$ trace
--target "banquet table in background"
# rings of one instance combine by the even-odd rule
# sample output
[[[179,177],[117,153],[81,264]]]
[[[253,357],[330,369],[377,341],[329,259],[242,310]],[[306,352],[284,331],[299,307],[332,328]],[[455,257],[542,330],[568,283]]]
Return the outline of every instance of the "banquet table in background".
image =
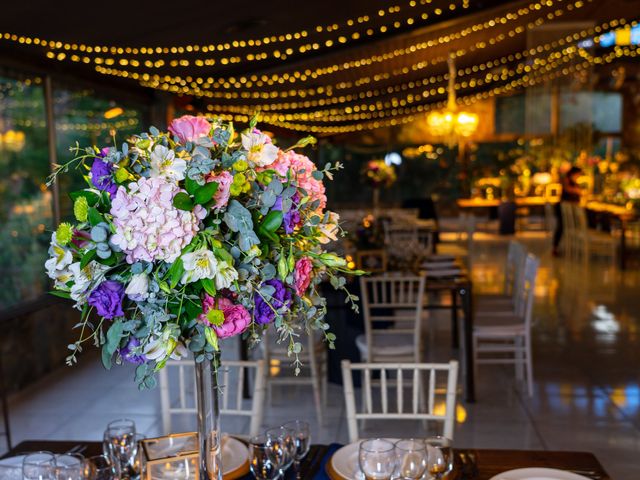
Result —
[[[595,480],[612,480],[594,455],[586,452],[475,449],[456,449],[456,480],[489,480],[496,475],[509,470],[533,467],[555,468],[576,473]],[[55,453],[64,453],[73,449],[76,451],[80,450],[85,457],[101,454],[102,446],[100,442],[65,441],[41,441],[36,440],[22,442],[5,456],[10,456],[32,451],[49,451]],[[307,480],[342,480],[330,475],[329,459],[342,446],[337,444],[330,445],[313,445],[301,466],[301,478]],[[248,480],[254,478],[249,475],[241,478]],[[292,474],[285,478],[295,478]]]

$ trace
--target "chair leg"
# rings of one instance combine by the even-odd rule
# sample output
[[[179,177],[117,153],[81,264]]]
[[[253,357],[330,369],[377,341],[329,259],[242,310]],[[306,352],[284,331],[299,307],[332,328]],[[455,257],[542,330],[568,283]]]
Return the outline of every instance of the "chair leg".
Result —
[[[525,340],[525,353],[526,357],[527,379],[527,385],[528,389],[529,397],[533,397],[533,377],[532,358],[532,354],[531,341],[530,334],[527,334]]]
[[[518,383],[525,381],[524,370],[524,365],[526,361],[526,356],[524,351],[525,347],[524,342],[524,338],[520,337],[516,337],[514,341],[516,349],[515,354],[515,371],[516,379]]]

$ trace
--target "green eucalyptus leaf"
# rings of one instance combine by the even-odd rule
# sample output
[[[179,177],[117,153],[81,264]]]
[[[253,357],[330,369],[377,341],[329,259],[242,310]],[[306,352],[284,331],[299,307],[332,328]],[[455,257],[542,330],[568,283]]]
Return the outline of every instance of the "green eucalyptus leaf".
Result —
[[[173,204],[176,208],[181,210],[190,211],[193,209],[194,205],[192,200],[188,194],[184,192],[178,192],[173,199]]]
[[[210,182],[197,189],[194,195],[194,199],[196,204],[204,205],[212,199],[218,188],[218,182]]]

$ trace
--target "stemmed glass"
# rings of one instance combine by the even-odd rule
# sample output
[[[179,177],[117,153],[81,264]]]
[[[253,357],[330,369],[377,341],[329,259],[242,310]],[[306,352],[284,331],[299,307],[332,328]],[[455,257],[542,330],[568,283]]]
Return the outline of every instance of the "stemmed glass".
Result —
[[[260,435],[251,438],[249,444],[250,466],[250,470],[257,480],[275,480],[280,474],[281,463],[283,459],[284,453],[281,449],[275,448],[269,444],[269,438],[265,435]]]
[[[427,467],[427,451],[424,442],[420,440],[410,439],[403,439],[396,442],[395,446],[397,461],[397,475],[399,479],[406,480],[416,480],[421,479]]]
[[[394,444],[387,440],[378,438],[362,441],[359,446],[359,454],[358,458],[360,468],[366,480],[390,480],[396,468],[397,461]]]
[[[299,420],[294,420],[284,424],[283,427],[289,429],[294,432],[294,442],[296,447],[294,457],[294,469],[296,473],[296,478],[300,480],[300,463],[308,453],[310,448],[311,440],[309,424]]]
[[[86,468],[84,458],[82,455],[74,454],[62,454],[56,456],[56,462],[57,480],[84,480],[86,477]]]
[[[282,427],[273,428],[266,431],[267,444],[276,450],[281,451],[282,461],[280,468],[280,473],[284,478],[284,472],[291,466],[294,461],[296,452],[296,444],[294,439],[295,433],[291,429],[280,426]]]
[[[97,456],[91,457],[87,460],[87,474],[88,480],[115,480],[117,477],[117,473],[115,467],[110,460],[108,456],[104,455]]]
[[[120,477],[128,477],[131,469],[131,464],[137,452],[135,423],[131,420],[125,419],[121,419],[109,423],[104,435],[104,446],[112,462],[115,466]]]
[[[429,473],[433,479],[440,480],[447,475],[453,470],[454,462],[453,450],[451,444],[451,440],[442,436],[435,436],[427,439],[426,442],[428,457],[427,463]]]
[[[24,480],[56,480],[56,462],[55,455],[49,452],[36,452],[25,456],[23,460],[22,472]]]

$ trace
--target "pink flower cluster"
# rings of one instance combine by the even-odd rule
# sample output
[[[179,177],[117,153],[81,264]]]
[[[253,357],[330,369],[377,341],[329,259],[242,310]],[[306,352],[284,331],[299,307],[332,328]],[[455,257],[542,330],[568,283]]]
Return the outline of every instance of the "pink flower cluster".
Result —
[[[121,185],[112,201],[111,213],[117,231],[110,239],[127,254],[126,261],[131,264],[139,260],[150,262],[159,260],[171,263],[176,260],[185,246],[189,244],[197,232],[199,221],[207,215],[205,209],[199,205],[191,212],[180,210],[174,207],[172,202],[174,197],[181,189],[176,185],[161,178],[149,178],[143,178],[129,184],[129,192]]]
[[[182,142],[190,142],[208,135],[211,129],[211,124],[204,117],[186,115],[173,120],[167,129]]]
[[[307,257],[302,257],[295,263],[294,279],[296,294],[299,296],[303,296],[308,288],[312,278],[312,273],[313,265],[311,260]]]
[[[218,187],[214,196],[215,204],[213,208],[220,209],[226,206],[229,200],[231,184],[233,183],[233,175],[225,170],[218,174],[209,174],[206,178],[207,182],[218,182]]]
[[[211,326],[205,314],[210,310],[215,309],[221,310],[224,315],[224,323],[220,326],[213,326],[216,333],[219,338],[225,338],[240,334],[247,328],[251,321],[251,317],[248,311],[241,305],[235,304],[230,300],[224,297],[217,299],[205,294],[202,304],[204,313],[199,316],[199,320],[205,324]]]
[[[298,154],[293,151],[284,152],[280,150],[275,162],[268,167],[277,171],[281,176],[286,177],[289,169],[291,169],[295,175],[296,181],[299,187],[305,190],[310,197],[312,201],[318,200],[320,204],[318,209],[323,211],[326,206],[327,198],[325,194],[325,188],[322,182],[315,179],[312,175],[316,168],[315,164],[306,156]]]

